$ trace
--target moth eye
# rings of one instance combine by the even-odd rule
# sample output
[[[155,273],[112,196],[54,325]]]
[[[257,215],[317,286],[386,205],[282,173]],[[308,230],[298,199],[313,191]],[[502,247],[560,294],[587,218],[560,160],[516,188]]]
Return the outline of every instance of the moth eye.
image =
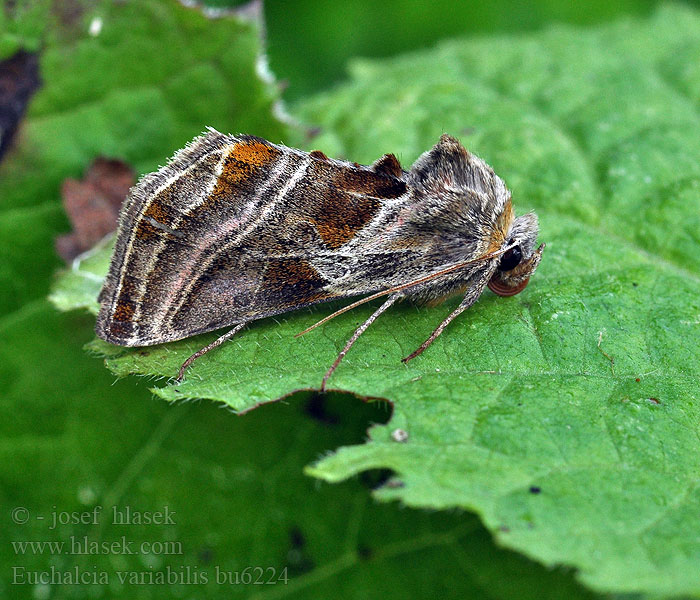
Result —
[[[519,244],[506,252],[502,257],[498,267],[498,271],[509,271],[515,268],[520,262],[522,258],[522,253]]]

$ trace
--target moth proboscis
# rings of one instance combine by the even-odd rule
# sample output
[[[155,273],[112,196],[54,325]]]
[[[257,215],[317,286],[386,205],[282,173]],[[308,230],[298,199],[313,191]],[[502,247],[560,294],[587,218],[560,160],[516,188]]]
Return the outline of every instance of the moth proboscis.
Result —
[[[539,263],[544,245],[535,250],[539,222],[533,212],[515,218],[510,193],[503,182],[484,161],[468,152],[455,138],[445,134],[406,171],[393,154],[386,154],[370,166],[329,158],[319,151],[308,153],[248,135],[230,136],[210,129],[178,152],[163,168],[142,178],[131,190],[122,208],[113,258],[99,298],[101,305],[95,330],[100,338],[120,346],[146,346],[177,340],[226,327],[233,328],[188,359],[179,370],[178,380],[182,379],[188,366],[198,357],[232,337],[249,322],[326,301],[370,294],[318,323],[367,301],[386,295],[384,303],[356,330],[323,378],[321,389],[355,341],[379,315],[400,299],[433,304],[455,294],[464,294],[460,303],[417,350],[402,360],[407,361],[422,353],[455,317],[472,305],[486,286],[502,297],[521,292]]]

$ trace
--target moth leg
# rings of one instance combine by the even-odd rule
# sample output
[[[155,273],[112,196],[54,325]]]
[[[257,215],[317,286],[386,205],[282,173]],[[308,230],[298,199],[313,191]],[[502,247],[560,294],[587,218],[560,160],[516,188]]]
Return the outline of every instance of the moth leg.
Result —
[[[211,350],[219,346],[231,338],[243,328],[248,322],[244,322],[238,324],[230,330],[209,344],[192,355],[181,365],[176,381],[178,383],[182,381],[186,370],[195,360]]]
[[[323,378],[320,391],[324,392],[328,380],[340,363],[352,346],[360,336],[376,319],[399,299],[404,295],[396,293],[388,297],[388,299],[361,325],[357,329],[348,341],[343,349],[339,354],[336,359]]]
[[[488,276],[482,276],[469,288],[462,301],[454,311],[437,327],[426,341],[410,355],[402,359],[402,362],[405,363],[422,354],[443,331],[449,323],[475,303],[480,296],[488,280]],[[490,271],[488,275],[490,278]]]

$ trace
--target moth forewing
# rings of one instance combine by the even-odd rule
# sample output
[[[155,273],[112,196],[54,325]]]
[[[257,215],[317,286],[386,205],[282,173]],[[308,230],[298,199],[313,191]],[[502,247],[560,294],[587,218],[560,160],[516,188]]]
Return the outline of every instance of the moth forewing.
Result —
[[[142,178],[130,191],[121,213],[115,249],[102,292],[96,330],[99,337],[121,346],[149,346],[235,325],[235,332],[248,322],[330,300],[363,295],[391,297],[355,333],[324,378],[323,385],[353,343],[372,321],[399,298],[433,302],[458,292],[465,295],[460,305],[410,358],[424,350],[454,317],[475,302],[488,282],[497,290],[511,292],[534,272],[542,251],[533,252],[537,231],[536,217],[514,219],[509,190],[486,163],[469,153],[455,138],[445,135],[406,172],[393,154],[386,154],[369,167],[331,158],[319,151],[308,153],[247,135],[230,136],[210,130],[177,153],[163,168]],[[203,350],[212,348],[234,335],[229,331]],[[183,363],[183,371],[201,351]]]

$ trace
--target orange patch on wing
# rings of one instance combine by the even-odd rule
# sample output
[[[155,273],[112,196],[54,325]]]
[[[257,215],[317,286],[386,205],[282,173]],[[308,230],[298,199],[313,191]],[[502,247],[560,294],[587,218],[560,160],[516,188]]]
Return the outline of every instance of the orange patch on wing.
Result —
[[[369,196],[352,196],[340,190],[336,192],[330,192],[323,198],[318,207],[318,212],[311,221],[315,226],[324,243],[331,249],[337,249],[354,237],[361,229],[369,223],[382,205],[377,199]]]
[[[255,139],[235,144],[229,154],[229,158],[256,167],[261,167],[266,165],[279,156],[281,152],[276,148],[262,141]]]
[[[166,205],[158,199],[157,195],[152,201],[143,215],[145,217],[150,217],[162,224],[165,224],[169,220],[170,214]]]
[[[510,228],[514,219],[514,213],[511,199],[509,198],[504,207],[504,209],[498,217],[489,240],[489,245],[486,251],[487,254],[500,250],[505,242]]]
[[[308,219],[315,227],[325,245],[334,250],[339,248],[350,240],[373,219],[382,206],[381,199],[400,197],[406,190],[406,184],[401,180],[363,168],[337,168],[317,162],[308,175],[312,180],[325,182],[316,203],[309,207]]]
[[[229,198],[233,193],[237,185],[260,173],[283,153],[280,150],[258,139],[250,139],[235,144],[224,159],[222,171],[217,180],[216,186],[212,191],[210,197],[215,200]]]
[[[388,177],[384,174],[362,169],[345,169],[337,172],[332,179],[332,184],[339,189],[374,197],[375,198],[397,198],[406,192],[406,185],[404,181],[393,177]]]
[[[311,157],[319,160],[328,161],[328,158],[326,154],[319,150],[315,150],[310,152]]]
[[[115,307],[112,317],[112,321],[127,322],[132,320],[135,311],[135,307],[133,302],[127,298],[121,297]]]
[[[375,172],[388,175],[397,178],[401,177],[403,171],[398,160],[394,154],[386,154],[373,164],[372,168]]]
[[[135,235],[136,239],[143,242],[152,241],[160,236],[159,230],[153,225],[149,222],[141,219],[136,229]]]
[[[327,298],[331,295],[322,289],[327,283],[315,268],[304,259],[288,258],[270,260],[266,266],[264,276],[263,293],[272,298],[276,299],[278,303],[292,306],[311,303]]]

